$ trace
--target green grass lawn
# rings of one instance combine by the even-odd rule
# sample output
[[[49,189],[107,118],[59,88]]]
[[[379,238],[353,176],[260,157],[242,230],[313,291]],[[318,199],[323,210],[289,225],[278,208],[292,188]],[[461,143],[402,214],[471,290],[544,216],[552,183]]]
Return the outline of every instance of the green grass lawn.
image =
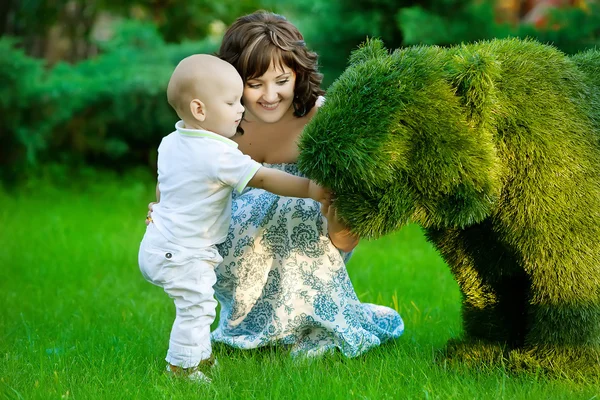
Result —
[[[33,182],[15,192],[0,192],[0,317],[0,397],[19,399],[190,399],[194,398],[295,399],[593,399],[600,391],[592,382],[586,383],[547,379],[534,375],[512,375],[501,369],[450,368],[434,362],[434,355],[448,339],[461,335],[459,292],[446,266],[416,226],[409,226],[397,233],[376,241],[361,243],[347,267],[360,300],[395,307],[405,320],[406,332],[401,338],[355,359],[348,359],[336,354],[313,360],[292,360],[284,349],[272,348],[254,351],[232,350],[219,345],[214,350],[222,366],[212,385],[205,387],[167,377],[163,374],[165,353],[174,312],[172,303],[162,291],[143,280],[137,265],[137,251],[144,229],[146,206],[155,193],[152,179],[143,174],[120,179],[91,175],[91,181],[68,190]]]

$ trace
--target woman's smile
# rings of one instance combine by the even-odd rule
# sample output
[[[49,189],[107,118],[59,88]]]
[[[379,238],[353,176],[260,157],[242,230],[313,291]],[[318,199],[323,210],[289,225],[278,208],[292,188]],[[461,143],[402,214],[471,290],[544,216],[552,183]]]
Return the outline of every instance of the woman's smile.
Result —
[[[280,101],[275,102],[277,103],[259,103],[262,107],[263,109],[268,110],[275,110],[278,106],[280,102]]]

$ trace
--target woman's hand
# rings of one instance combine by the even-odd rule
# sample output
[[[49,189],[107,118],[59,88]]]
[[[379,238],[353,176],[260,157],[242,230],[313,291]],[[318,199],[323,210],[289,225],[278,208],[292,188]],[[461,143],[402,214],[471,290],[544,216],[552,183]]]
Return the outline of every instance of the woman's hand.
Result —
[[[331,203],[333,200],[333,194],[331,190],[322,186],[311,180],[309,180],[308,189],[308,197],[321,203]]]
[[[152,202],[148,204],[148,208],[149,210],[146,217],[145,222],[146,226],[150,224],[152,220],[151,214],[153,209],[153,206],[159,202],[160,202],[160,192],[158,183],[157,182],[156,189],[156,202]]]
[[[145,220],[145,224],[148,225],[152,222],[151,214],[152,212],[153,206],[158,203],[156,202],[152,202],[148,204],[148,210],[147,216]]]
[[[321,213],[328,219],[328,233],[331,241],[335,247],[344,252],[350,252],[359,244],[359,237],[351,232],[347,225],[342,222],[338,217],[336,207],[330,202],[321,203]]]

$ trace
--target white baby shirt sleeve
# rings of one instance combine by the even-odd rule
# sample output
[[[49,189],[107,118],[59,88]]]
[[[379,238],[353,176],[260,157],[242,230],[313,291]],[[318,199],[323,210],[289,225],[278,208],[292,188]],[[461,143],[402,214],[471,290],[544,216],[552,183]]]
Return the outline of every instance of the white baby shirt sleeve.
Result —
[[[232,187],[239,192],[243,191],[246,186],[262,165],[240,151],[236,148],[230,147],[223,153],[218,165],[218,178],[225,184]]]

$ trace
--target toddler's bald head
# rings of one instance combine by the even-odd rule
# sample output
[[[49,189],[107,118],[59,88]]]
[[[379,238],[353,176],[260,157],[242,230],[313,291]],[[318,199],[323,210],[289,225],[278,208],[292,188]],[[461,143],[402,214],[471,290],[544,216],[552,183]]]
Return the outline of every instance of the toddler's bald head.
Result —
[[[241,78],[238,73],[232,65],[214,56],[206,54],[197,54],[185,58],[179,63],[172,74],[168,85],[167,92],[168,101],[177,113],[179,117],[185,121],[191,116],[190,103],[196,99],[205,102],[211,97],[215,95],[226,86],[234,84],[239,81],[241,82]]]

